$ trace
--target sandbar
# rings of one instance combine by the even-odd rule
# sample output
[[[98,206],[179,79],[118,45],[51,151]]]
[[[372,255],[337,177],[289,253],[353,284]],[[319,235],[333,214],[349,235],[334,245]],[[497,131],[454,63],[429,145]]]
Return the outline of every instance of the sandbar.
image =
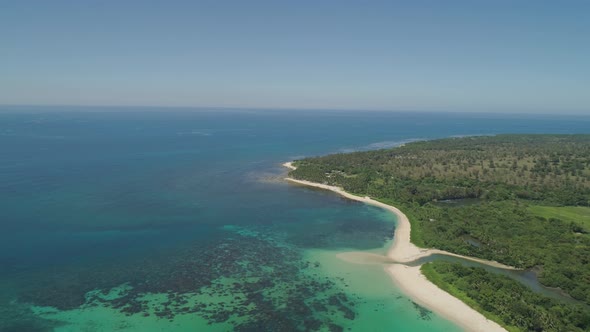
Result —
[[[510,269],[514,268],[497,262],[471,257],[459,255],[436,249],[420,248],[410,242],[411,225],[406,215],[395,207],[375,200],[367,196],[363,197],[351,194],[339,187],[287,177],[286,180],[292,183],[329,190],[349,199],[361,202],[382,208],[396,214],[397,222],[392,246],[388,249],[387,256],[382,256],[370,253],[354,252],[339,254],[340,258],[351,262],[367,264],[384,263],[386,272],[391,276],[393,281],[403,292],[417,303],[433,311],[443,317],[455,323],[467,331],[507,331],[495,322],[490,320],[458,299],[431,283],[420,271],[420,266],[413,266],[405,265],[420,258],[435,254],[440,254],[458,257],[501,268]],[[293,170],[297,168],[290,161],[282,165]]]

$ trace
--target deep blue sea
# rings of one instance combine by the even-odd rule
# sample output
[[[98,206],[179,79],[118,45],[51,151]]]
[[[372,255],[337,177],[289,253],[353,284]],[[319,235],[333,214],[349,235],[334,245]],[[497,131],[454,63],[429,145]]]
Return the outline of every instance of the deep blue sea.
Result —
[[[419,306],[399,292],[382,269],[340,262],[334,255],[341,250],[385,250],[392,237],[396,221],[385,212],[323,192],[284,183],[281,163],[306,156],[392,147],[409,141],[463,135],[485,135],[503,133],[590,133],[590,116],[439,113],[265,110],[196,110],[171,108],[5,107],[0,110],[0,331],[173,331],[201,331],[380,330],[451,331],[459,328]]]

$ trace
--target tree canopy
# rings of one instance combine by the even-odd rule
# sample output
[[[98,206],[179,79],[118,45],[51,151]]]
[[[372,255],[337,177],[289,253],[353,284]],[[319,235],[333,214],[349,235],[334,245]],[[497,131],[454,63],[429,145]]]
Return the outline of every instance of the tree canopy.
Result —
[[[295,162],[297,169],[289,173],[294,178],[339,186],[349,192],[371,197],[399,207],[407,214],[412,224],[412,241],[418,245],[497,261],[520,268],[537,268],[540,281],[546,286],[559,287],[576,299],[590,305],[590,237],[587,220],[577,219],[571,211],[585,215],[590,214],[590,135],[500,135],[472,137],[451,138],[410,143],[397,148],[306,158]],[[578,207],[567,211],[563,218],[556,212],[561,207]]]

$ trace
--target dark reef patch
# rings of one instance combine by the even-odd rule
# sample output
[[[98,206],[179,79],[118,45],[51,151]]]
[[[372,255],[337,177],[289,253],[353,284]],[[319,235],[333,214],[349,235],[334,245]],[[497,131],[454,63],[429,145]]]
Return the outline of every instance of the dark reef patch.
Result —
[[[417,311],[418,313],[418,317],[423,320],[431,320],[432,318],[432,311],[420,305],[413,301],[412,302],[412,303],[414,307]]]
[[[19,303],[28,303],[65,310],[96,306],[110,307],[127,315],[155,316],[161,319],[172,320],[178,315],[199,315],[211,323],[231,323],[236,331],[274,331],[319,330],[342,331],[336,321],[355,320],[354,302],[343,291],[345,285],[342,280],[325,278],[318,273],[319,264],[304,260],[299,249],[259,236],[245,236],[237,234],[231,237],[205,244],[196,244],[180,251],[125,264],[106,264],[57,270],[42,283],[30,283],[19,293]]]

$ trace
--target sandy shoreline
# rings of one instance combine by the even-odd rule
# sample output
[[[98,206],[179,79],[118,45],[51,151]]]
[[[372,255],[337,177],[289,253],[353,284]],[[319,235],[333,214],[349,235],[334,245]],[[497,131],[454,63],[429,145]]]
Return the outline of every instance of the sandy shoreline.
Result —
[[[395,207],[379,202],[368,197],[362,197],[351,194],[338,187],[290,178],[285,178],[290,182],[332,191],[344,197],[388,210],[396,215],[397,221],[393,244],[389,250],[386,257],[377,255],[358,252],[346,253],[340,258],[353,262],[370,264],[375,263],[390,263],[385,268],[396,285],[407,295],[419,304],[424,306],[469,331],[506,331],[500,325],[488,319],[458,299],[447,293],[430,282],[421,272],[419,266],[409,266],[404,264],[435,253],[459,257],[497,267],[512,269],[512,267],[495,262],[455,254],[435,249],[428,249],[420,248],[410,242],[411,225],[406,215]],[[291,162],[282,165],[292,170],[296,169]]]

